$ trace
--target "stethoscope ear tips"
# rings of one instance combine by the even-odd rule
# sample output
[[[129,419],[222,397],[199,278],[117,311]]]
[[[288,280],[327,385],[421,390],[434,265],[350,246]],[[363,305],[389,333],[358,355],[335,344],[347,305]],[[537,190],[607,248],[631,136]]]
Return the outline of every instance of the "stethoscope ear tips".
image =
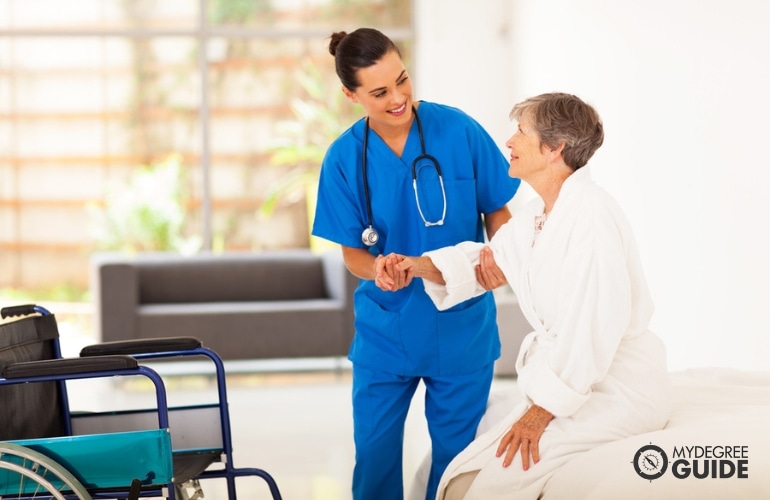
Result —
[[[379,236],[376,230],[369,226],[363,231],[362,236],[362,241],[365,245],[369,246],[373,246],[378,242]]]

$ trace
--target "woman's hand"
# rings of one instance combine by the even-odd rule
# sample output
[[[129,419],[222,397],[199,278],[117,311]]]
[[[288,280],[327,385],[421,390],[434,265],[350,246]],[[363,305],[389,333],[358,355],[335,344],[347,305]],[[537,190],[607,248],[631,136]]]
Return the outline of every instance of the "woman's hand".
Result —
[[[480,285],[486,290],[493,290],[507,283],[507,281],[502,271],[495,262],[492,250],[487,245],[481,249],[479,256],[479,263],[475,268],[476,278]]]
[[[496,453],[497,458],[505,454],[502,467],[507,467],[511,464],[516,453],[520,448],[523,470],[528,470],[530,466],[530,455],[534,466],[540,460],[539,449],[539,440],[549,423],[555,416],[540,406],[532,405],[502,438]]]
[[[398,269],[408,272],[410,276],[417,277],[440,284],[445,284],[443,276],[440,270],[437,269],[430,258],[425,256],[421,256],[417,257],[404,257],[398,264]]]
[[[406,258],[401,255],[392,253],[386,256],[380,254],[375,260],[375,283],[382,291],[396,291],[406,287],[410,284],[413,277],[413,273],[409,269],[401,270],[398,265],[401,262]]]

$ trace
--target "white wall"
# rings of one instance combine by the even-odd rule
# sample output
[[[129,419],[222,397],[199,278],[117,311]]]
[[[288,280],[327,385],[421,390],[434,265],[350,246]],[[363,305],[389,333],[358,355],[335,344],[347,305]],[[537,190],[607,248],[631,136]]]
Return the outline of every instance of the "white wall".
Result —
[[[620,200],[635,228],[657,310],[652,325],[667,343],[671,369],[714,365],[748,369],[767,369],[770,350],[770,177],[767,142],[770,131],[770,35],[766,28],[770,13],[770,2],[759,0],[518,0],[506,1],[416,0],[418,34],[416,80],[418,97],[456,105],[476,116],[502,145],[513,130],[506,117],[512,105],[526,97],[548,91],[570,91],[596,106],[605,121],[606,141],[592,161],[595,178]]]

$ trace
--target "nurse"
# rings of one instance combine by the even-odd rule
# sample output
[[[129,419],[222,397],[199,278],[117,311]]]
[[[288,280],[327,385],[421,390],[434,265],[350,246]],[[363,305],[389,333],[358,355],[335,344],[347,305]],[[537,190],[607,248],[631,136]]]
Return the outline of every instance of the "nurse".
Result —
[[[322,163],[313,234],[340,244],[347,268],[361,279],[354,296],[356,333],[348,355],[353,364],[353,403],[356,458],[352,488],[354,500],[403,499],[402,456],[404,425],[411,400],[420,380],[426,385],[425,413],[432,444],[432,463],[426,497],[433,500],[440,477],[452,458],[470,443],[485,409],[493,374],[493,363],[501,353],[492,293],[483,294],[440,313],[425,292],[422,280],[413,280],[405,273],[396,270],[397,255],[415,255],[466,240],[482,242],[511,217],[506,205],[516,192],[520,182],[507,176],[507,162],[494,141],[476,121],[457,108],[414,99],[411,80],[395,44],[378,30],[362,28],[350,33],[333,33],[329,46],[345,96],[367,113],[331,144]]]

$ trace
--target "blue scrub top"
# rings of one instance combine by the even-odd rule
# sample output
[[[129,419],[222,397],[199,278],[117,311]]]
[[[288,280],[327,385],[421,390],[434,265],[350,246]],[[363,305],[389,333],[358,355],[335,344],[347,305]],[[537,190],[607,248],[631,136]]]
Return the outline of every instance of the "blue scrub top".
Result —
[[[508,177],[508,162],[490,136],[476,121],[458,108],[422,101],[417,110],[422,126],[426,153],[436,158],[440,166],[446,194],[446,214],[444,225],[426,227],[418,211],[412,184],[412,161],[422,154],[416,120],[412,125],[402,156],[398,157],[372,129],[368,132],[367,171],[374,229],[379,233],[379,242],[368,250],[374,255],[396,253],[417,256],[427,251],[465,241],[484,241],[483,213],[491,213],[504,206],[515,194],[521,181]],[[481,369],[499,357],[500,347],[493,295],[489,293],[462,303],[447,311],[439,312],[425,293],[422,279],[414,279],[409,287],[395,292],[383,292],[370,280],[361,280],[354,297],[356,333],[349,352],[350,361],[370,368],[407,376],[441,376],[465,374]],[[313,234],[348,247],[366,248],[360,237],[368,222],[362,172],[362,154],[364,123],[363,118],[348,129],[328,148],[321,170]],[[443,209],[443,199],[436,170],[430,162],[419,161],[416,168],[420,205],[427,221],[439,221]]]

